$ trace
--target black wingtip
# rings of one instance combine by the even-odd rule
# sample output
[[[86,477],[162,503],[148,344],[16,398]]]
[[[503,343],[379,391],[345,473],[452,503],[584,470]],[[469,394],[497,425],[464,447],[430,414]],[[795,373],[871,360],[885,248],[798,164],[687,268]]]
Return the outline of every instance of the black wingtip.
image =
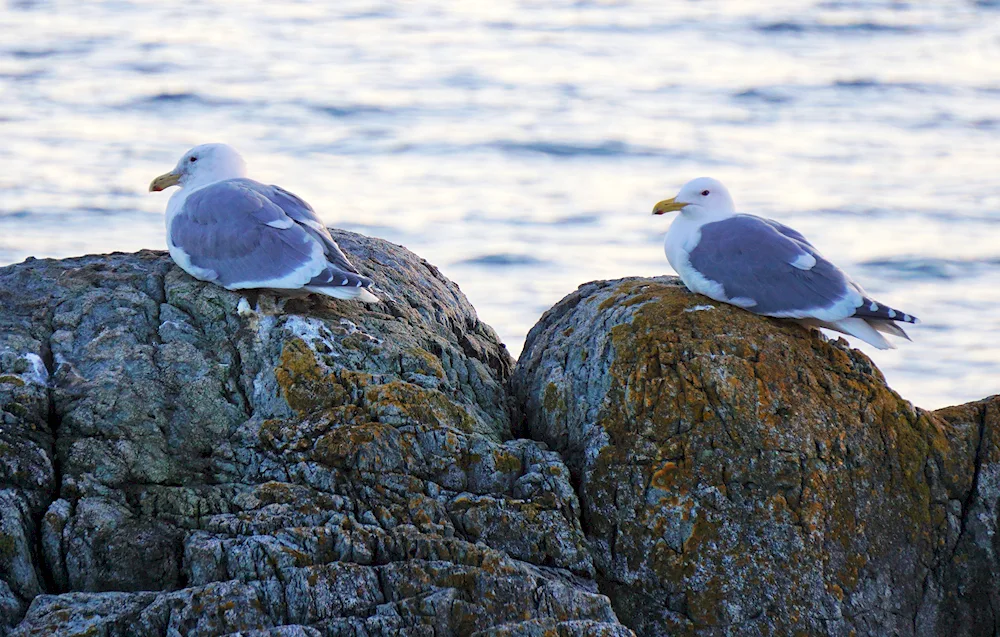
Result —
[[[373,280],[365,276],[328,268],[308,282],[307,286],[318,287],[355,287],[367,289],[373,287]]]
[[[863,297],[862,305],[858,307],[853,315],[860,318],[868,318],[913,324],[921,323],[918,318],[909,314],[900,311],[886,305],[881,304],[867,297]]]

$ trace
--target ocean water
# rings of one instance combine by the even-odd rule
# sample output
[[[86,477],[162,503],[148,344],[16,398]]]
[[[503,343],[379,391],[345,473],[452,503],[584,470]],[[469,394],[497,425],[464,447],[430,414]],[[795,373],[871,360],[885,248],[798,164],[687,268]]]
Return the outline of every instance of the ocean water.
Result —
[[[148,183],[198,142],[228,141],[245,155],[253,178],[282,185],[308,200],[330,224],[405,244],[455,280],[516,356],[537,316],[580,284],[593,279],[670,273],[661,245],[670,219],[650,216],[651,206],[694,176],[711,175],[727,183],[741,211],[770,216],[798,229],[880,300],[923,319],[897,351],[879,352],[863,344],[895,389],[921,407],[932,408],[984,397],[1000,389],[1000,1],[880,1],[744,2],[740,0],[488,2],[50,2],[19,0],[0,8],[0,262],[165,246],[162,215],[168,195],[147,193]]]

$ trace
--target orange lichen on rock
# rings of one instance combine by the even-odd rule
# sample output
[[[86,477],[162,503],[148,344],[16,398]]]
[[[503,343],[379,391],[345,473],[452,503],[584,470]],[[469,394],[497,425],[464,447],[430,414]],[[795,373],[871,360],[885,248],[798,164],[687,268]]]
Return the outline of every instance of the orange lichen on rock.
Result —
[[[968,501],[979,442],[956,412],[929,413],[916,409],[886,386],[883,376],[863,354],[791,322],[765,318],[690,293],[673,280],[662,278],[590,283],[555,307],[532,332],[515,374],[515,392],[526,405],[528,431],[561,452],[580,481],[580,495],[600,577],[609,582],[618,615],[639,634],[699,633],[732,625],[767,634],[826,633],[828,618],[865,613],[864,634],[890,634],[913,629],[899,618],[916,614],[935,564],[946,563],[958,538],[953,503]],[[560,354],[584,349],[586,358]]]
[[[291,408],[300,413],[306,413],[341,403],[346,397],[343,388],[336,382],[331,373],[323,368],[317,360],[315,352],[300,338],[292,338],[285,342],[281,353],[280,364],[275,370],[275,376],[286,400]]]

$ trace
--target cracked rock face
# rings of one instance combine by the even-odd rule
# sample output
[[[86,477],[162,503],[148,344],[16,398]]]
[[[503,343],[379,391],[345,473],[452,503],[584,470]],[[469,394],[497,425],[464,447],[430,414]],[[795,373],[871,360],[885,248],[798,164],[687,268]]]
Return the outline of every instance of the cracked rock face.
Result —
[[[883,377],[864,355],[791,324],[767,319],[690,294],[672,277],[586,283],[547,313],[530,333],[513,379],[515,401],[524,411],[526,433],[558,450],[574,474],[601,591],[610,596],[619,618],[639,635],[995,635],[1000,612],[997,519],[1000,494],[1000,398],[929,412],[916,409],[886,387]]]
[[[629,635],[594,582],[594,565],[579,522],[580,506],[560,455],[533,441],[512,439],[505,386],[513,363],[491,329],[479,321],[461,292],[432,266],[399,246],[337,231],[335,237],[364,273],[374,278],[386,303],[374,306],[311,297],[287,300],[281,312],[270,294],[240,304],[241,295],[193,280],[161,253],[147,252],[28,262],[0,270],[0,635],[564,635],[568,636]]]

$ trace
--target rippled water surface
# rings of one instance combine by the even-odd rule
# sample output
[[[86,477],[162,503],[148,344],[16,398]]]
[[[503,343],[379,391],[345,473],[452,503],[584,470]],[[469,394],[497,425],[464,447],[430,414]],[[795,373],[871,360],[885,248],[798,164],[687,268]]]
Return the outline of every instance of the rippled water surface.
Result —
[[[878,298],[924,320],[895,352],[868,351],[896,389],[922,407],[937,407],[1000,392],[1000,2],[764,2],[722,1],[318,3],[203,0],[196,2],[7,2],[0,13],[0,265],[37,257],[164,247],[162,214],[167,196],[145,192],[150,179],[170,168],[186,148],[207,141],[229,141],[247,157],[253,178],[285,186],[308,200],[330,224],[403,243],[437,265],[460,286],[516,355],[539,314],[585,280],[670,273],[661,245],[669,220],[650,216],[651,206],[694,176],[711,175],[726,181],[742,211],[770,216],[799,229]]]

